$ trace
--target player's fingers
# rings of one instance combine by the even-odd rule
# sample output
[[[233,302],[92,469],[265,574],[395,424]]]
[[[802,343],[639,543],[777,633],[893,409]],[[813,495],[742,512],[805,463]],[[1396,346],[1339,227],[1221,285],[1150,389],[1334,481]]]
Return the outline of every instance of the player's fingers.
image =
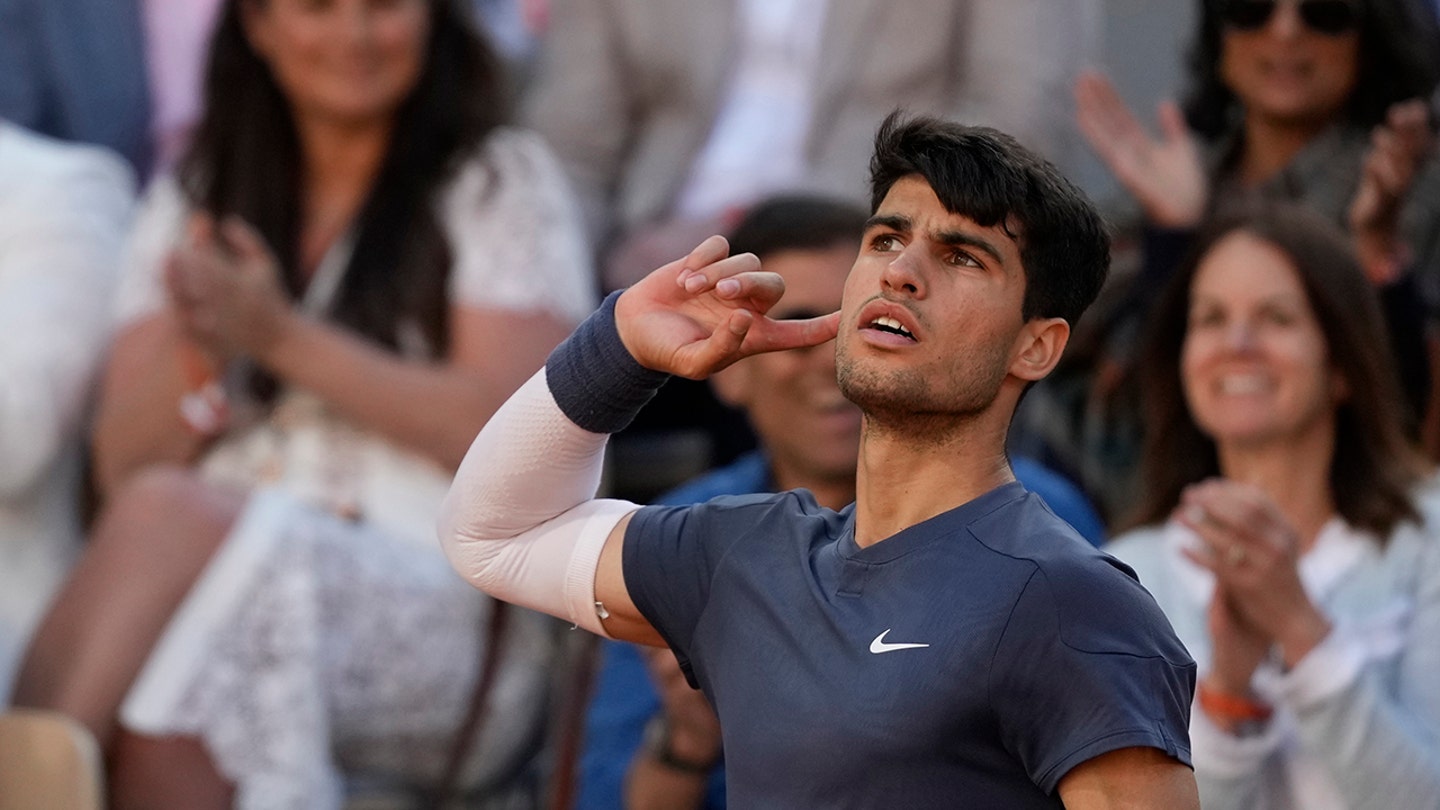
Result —
[[[682,285],[689,294],[700,294],[711,290],[721,281],[743,273],[755,272],[760,269],[759,259],[753,254],[745,253],[720,259],[709,265],[692,271],[684,278]]]
[[[717,234],[709,237],[696,246],[681,262],[681,269],[677,277],[677,283],[684,287],[691,274],[725,259],[729,254],[729,243],[724,237]]]
[[[778,320],[762,319],[751,332],[750,342],[746,346],[746,353],[753,353],[811,347],[822,344],[836,337],[841,317],[838,311],[827,315],[795,320]]]
[[[700,379],[731,364],[741,356],[741,347],[756,318],[754,314],[746,310],[740,309],[732,312],[721,322],[707,339],[686,345],[676,352],[673,368],[678,375],[693,379]]]
[[[766,312],[784,295],[785,287],[783,278],[775,273],[757,270],[743,272],[717,281],[715,287],[716,294],[723,299],[745,302],[748,308],[761,315]]]

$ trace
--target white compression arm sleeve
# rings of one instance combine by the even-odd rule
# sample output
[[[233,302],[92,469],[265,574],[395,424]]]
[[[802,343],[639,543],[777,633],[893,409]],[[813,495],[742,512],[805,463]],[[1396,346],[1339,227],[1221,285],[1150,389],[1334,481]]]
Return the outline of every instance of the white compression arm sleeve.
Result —
[[[559,409],[542,369],[515,393],[484,426],[464,458],[442,508],[439,530],[443,547],[453,566],[473,585],[497,598],[556,616],[607,638],[597,610],[594,584],[600,553],[611,530],[638,505],[626,501],[593,499],[601,478],[607,435],[581,429]]]

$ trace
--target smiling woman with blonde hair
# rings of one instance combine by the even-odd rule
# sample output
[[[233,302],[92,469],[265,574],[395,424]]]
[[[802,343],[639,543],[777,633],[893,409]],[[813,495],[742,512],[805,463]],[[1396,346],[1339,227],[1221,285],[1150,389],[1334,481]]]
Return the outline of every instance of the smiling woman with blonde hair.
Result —
[[[1399,391],[1374,295],[1342,239],[1314,213],[1283,206],[1232,215],[1208,231],[1157,307],[1143,368],[1146,414],[1142,504],[1134,528],[1105,548],[1133,566],[1202,668],[1190,730],[1202,805],[1209,808],[1381,808],[1430,806],[1440,791],[1440,631],[1440,547],[1433,522],[1440,504],[1424,485],[1428,471],[1403,435]]]

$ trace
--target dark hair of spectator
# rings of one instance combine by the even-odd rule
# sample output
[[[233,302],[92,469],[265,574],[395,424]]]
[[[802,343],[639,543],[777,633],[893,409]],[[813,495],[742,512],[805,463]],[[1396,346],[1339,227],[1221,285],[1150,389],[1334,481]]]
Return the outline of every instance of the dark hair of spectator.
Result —
[[[969,218],[982,227],[1000,226],[1018,244],[1026,281],[1021,317],[1061,317],[1073,327],[1102,287],[1109,267],[1109,238],[1101,218],[1084,194],[1047,162],[1025,149],[1013,138],[991,128],[965,126],[929,117],[906,118],[898,111],[888,115],[877,132],[871,166],[871,212],[876,211],[893,184],[907,176],[920,174],[948,212]]]
[[[1180,367],[1182,350],[1188,328],[1192,282],[1205,255],[1225,237],[1238,232],[1248,233],[1283,251],[1297,272],[1325,342],[1330,363],[1345,382],[1347,394],[1337,407],[1335,446],[1329,474],[1330,490],[1338,512],[1348,523],[1384,539],[1402,519],[1419,520],[1410,491],[1425,472],[1425,464],[1404,436],[1404,403],[1378,301],[1341,233],[1317,214],[1293,205],[1271,204],[1223,216],[1209,227],[1155,306],[1139,367],[1145,413],[1145,440],[1140,470],[1142,489],[1140,505],[1130,525],[1163,523],[1177,505],[1185,486],[1220,474],[1215,443],[1201,431],[1190,414],[1183,395]]]
[[[403,324],[414,324],[437,355],[447,348],[447,284],[452,254],[434,210],[437,192],[465,158],[472,157],[487,134],[507,119],[506,88],[500,60],[474,29],[468,10],[457,0],[429,0],[430,30],[423,67],[415,87],[399,107],[388,151],[354,225],[354,250],[331,312],[336,321],[387,346],[398,348]],[[212,40],[203,93],[203,112],[192,145],[179,166],[179,179],[190,203],[217,216],[237,215],[256,227],[276,254],[292,296],[302,289],[299,246],[304,158],[289,104],[266,64],[252,48],[241,25],[242,4],[267,0],[228,0]],[[268,398],[273,386],[259,381],[256,389]]]
[[[1411,0],[1365,0],[1359,2],[1361,19],[1357,82],[1345,113],[1350,123],[1367,130],[1383,121],[1388,108],[1398,102],[1430,95],[1440,77],[1440,44],[1434,36],[1435,27],[1415,18]],[[1206,139],[1216,139],[1235,127],[1241,104],[1219,75],[1224,28],[1219,11],[1225,0],[1200,0],[1200,27],[1189,53],[1189,86],[1183,107],[1189,126]]]
[[[788,250],[823,250],[838,246],[857,246],[864,230],[867,214],[860,206],[844,201],[822,196],[794,194],[770,197],[751,207],[729,237],[731,254],[752,253],[761,259]]]

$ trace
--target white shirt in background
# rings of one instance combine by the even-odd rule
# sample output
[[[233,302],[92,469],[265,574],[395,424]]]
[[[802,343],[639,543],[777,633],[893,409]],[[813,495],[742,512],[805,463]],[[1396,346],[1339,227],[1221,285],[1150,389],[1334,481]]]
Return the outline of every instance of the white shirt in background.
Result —
[[[0,700],[7,696],[18,659],[45,606],[81,549],[79,502],[85,423],[94,380],[110,334],[111,293],[118,274],[118,258],[133,204],[133,177],[120,158],[96,147],[62,144],[0,121]]]
[[[707,141],[689,175],[678,200],[678,213],[683,219],[704,220],[720,216],[727,208],[746,205],[768,194],[801,185],[809,173],[805,152],[819,61],[819,45],[828,5],[827,0],[739,0],[737,55],[734,73],[723,105]]]

